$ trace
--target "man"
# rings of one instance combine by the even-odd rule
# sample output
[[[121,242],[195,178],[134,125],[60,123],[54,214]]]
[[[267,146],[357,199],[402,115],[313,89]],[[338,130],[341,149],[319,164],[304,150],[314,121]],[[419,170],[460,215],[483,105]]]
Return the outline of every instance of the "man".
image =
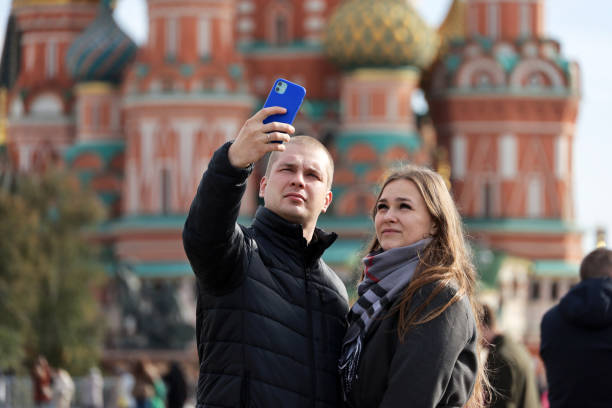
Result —
[[[599,248],[588,254],[583,260],[580,267],[581,282],[570,290],[561,301],[544,315],[541,325],[541,342],[540,351],[546,370],[549,390],[548,395],[551,408],[566,407],[596,408],[597,407],[612,407],[612,251],[605,248]]]
[[[346,325],[345,316],[348,310],[346,290],[338,277],[320,258],[337,236],[316,228],[317,216],[326,211],[332,200],[331,185],[333,174],[333,162],[326,148],[315,139],[305,136],[288,137],[295,132],[291,125],[277,122],[262,123],[268,116],[286,112],[281,106],[262,109],[246,121],[234,142],[226,144],[216,151],[201,181],[183,231],[184,247],[197,278],[198,297],[196,331],[200,370],[197,392],[197,407],[335,407],[339,405],[337,362]],[[265,204],[257,210],[252,227],[236,225],[242,196],[254,163],[271,151],[265,175],[261,180],[259,193]]]
[[[533,364],[528,351],[521,345],[508,336],[500,332],[497,328],[495,315],[492,309],[487,305],[483,303],[483,314],[482,319],[483,337],[488,344],[488,353],[486,361],[486,371],[493,390],[490,397],[490,408],[539,408],[538,393]]]

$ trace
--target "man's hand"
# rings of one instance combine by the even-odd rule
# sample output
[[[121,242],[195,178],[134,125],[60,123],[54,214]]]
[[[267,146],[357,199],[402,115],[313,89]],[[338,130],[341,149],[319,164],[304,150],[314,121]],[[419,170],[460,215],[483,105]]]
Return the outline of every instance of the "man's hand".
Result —
[[[285,150],[285,146],[282,142],[288,142],[291,136],[288,136],[296,131],[292,125],[279,122],[271,122],[263,125],[263,119],[274,114],[284,114],[287,110],[282,107],[268,107],[262,109],[246,121],[230,148],[228,152],[228,157],[231,164],[237,168],[244,168],[257,161],[261,158],[268,152]],[[279,143],[270,143],[272,142],[281,142]]]

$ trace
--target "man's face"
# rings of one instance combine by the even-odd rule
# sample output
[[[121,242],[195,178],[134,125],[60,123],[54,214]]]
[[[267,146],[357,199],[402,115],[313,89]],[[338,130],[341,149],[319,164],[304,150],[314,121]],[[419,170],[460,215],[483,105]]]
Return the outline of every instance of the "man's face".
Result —
[[[260,183],[259,196],[264,198],[265,207],[287,220],[294,223],[299,224],[306,228],[311,225],[316,224],[319,214],[326,211],[332,199],[332,194],[328,187],[328,155],[323,151],[315,147],[297,143],[293,144],[288,143],[284,152],[278,154],[275,161],[271,165],[267,176],[263,177]]]

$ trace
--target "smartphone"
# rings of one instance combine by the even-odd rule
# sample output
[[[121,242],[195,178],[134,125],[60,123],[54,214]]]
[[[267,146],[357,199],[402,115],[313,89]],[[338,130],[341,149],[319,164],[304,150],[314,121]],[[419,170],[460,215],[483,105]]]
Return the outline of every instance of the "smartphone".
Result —
[[[277,122],[292,124],[299,110],[306,93],[305,88],[299,85],[284,79],[280,78],[275,81],[263,107],[278,106],[285,107],[288,111],[284,114],[278,114],[272,115],[266,118],[262,123]]]

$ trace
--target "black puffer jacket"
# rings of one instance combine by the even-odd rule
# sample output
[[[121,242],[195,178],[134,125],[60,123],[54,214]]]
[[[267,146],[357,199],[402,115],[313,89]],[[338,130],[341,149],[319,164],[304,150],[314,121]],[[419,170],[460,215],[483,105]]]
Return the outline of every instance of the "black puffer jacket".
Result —
[[[306,244],[300,225],[291,224],[264,207],[258,210],[252,227],[247,228],[236,224],[241,199],[250,170],[234,169],[227,159],[227,143],[216,152],[200,184],[183,231],[184,247],[197,278],[198,288],[197,321],[196,330],[200,369],[197,393],[198,407],[336,407],[339,403],[339,392],[336,366],[346,325],[345,316],[348,308],[346,290],[337,276],[319,257],[337,236],[317,229],[310,244]]]
[[[541,325],[541,356],[545,364],[549,390],[548,396],[551,408],[569,407],[600,408],[612,406],[612,377],[610,373],[612,365],[612,278],[594,278],[584,280],[570,290],[561,300],[559,304],[551,309],[544,315]]]

